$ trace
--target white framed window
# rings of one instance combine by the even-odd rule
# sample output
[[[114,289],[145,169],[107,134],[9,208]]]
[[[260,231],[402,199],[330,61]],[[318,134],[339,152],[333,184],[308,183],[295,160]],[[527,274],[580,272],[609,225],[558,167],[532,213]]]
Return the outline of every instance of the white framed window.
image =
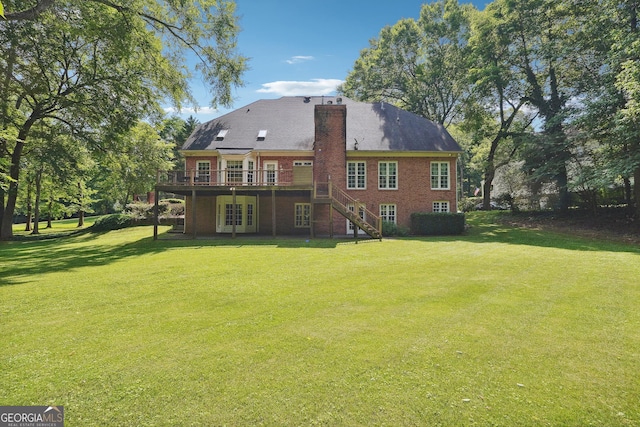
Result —
[[[247,206],[247,225],[248,227],[252,227],[254,224],[254,204],[252,203],[248,203]]]
[[[263,163],[264,171],[264,183],[267,185],[276,185],[278,181],[278,161],[266,161]]]
[[[208,160],[204,161],[200,160],[196,162],[196,173],[195,177],[197,182],[210,182],[211,166],[211,162]]]
[[[449,202],[447,201],[435,201],[433,202],[432,211],[435,212],[449,212]]]
[[[239,184],[243,182],[243,160],[227,160],[226,165],[226,183],[235,184]]]
[[[254,184],[256,179],[255,162],[253,158],[234,155],[219,157],[218,168],[218,181],[234,185],[250,185]]]
[[[309,160],[299,160],[293,162],[293,166],[313,166],[313,161]]]
[[[254,182],[254,174],[255,164],[253,160],[248,160],[247,163],[247,169],[246,173],[247,177],[247,183],[249,184],[253,184]]]
[[[311,223],[310,217],[311,217],[311,203],[295,203],[295,217],[294,228],[309,228]]]
[[[234,205],[228,202],[225,206],[225,226],[230,226],[234,225]],[[243,204],[235,204],[235,226],[243,226],[242,218],[243,220]]]
[[[348,161],[347,164],[347,189],[366,189],[366,162],[362,161]]]
[[[379,213],[381,220],[386,222],[397,223],[396,215],[397,209],[395,204],[379,204]]]
[[[382,161],[378,163],[378,189],[397,189],[398,187],[397,177],[398,171],[398,163],[395,161]]]
[[[430,168],[431,182],[431,189],[449,189],[449,162],[431,162]]]

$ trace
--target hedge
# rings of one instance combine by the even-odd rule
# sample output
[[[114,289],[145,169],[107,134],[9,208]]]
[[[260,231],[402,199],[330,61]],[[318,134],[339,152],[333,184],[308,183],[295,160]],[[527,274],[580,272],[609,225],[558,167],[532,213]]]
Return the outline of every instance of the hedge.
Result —
[[[132,215],[124,214],[110,214],[98,218],[90,228],[91,231],[98,232],[107,231],[125,228],[130,227],[136,225],[134,217]]]
[[[422,213],[420,212],[411,214],[411,234],[416,235],[456,235],[463,234],[465,227],[465,217],[464,213]]]

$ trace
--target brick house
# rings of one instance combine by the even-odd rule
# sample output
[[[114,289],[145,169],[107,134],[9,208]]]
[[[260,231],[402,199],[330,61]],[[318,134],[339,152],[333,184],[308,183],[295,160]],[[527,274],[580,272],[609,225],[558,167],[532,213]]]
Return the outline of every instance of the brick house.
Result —
[[[270,235],[346,235],[360,233],[379,238],[383,220],[408,228],[411,214],[415,212],[457,212],[456,163],[462,149],[442,126],[386,103],[361,103],[342,97],[285,97],[273,100],[260,100],[197,127],[182,148],[186,170],[160,173],[155,193],[160,191],[184,195],[186,200],[184,232],[193,236],[202,235],[252,233]]]

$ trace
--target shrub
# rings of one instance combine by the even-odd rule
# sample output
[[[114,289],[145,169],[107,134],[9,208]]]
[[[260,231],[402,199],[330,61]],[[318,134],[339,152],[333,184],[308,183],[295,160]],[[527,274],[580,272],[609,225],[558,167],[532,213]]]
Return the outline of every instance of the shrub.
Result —
[[[398,226],[396,223],[388,221],[382,221],[382,232],[383,236],[395,236],[404,237],[408,236],[409,232],[406,227]]]
[[[160,200],[159,203],[163,203],[164,202],[170,204],[183,204],[186,202],[182,199],[176,198],[166,198]]]
[[[132,215],[126,214],[109,214],[101,217],[97,219],[91,227],[91,230],[97,232],[121,229],[135,225],[135,219]]]
[[[496,199],[496,203],[501,206],[506,206],[513,212],[518,212],[519,208],[516,202],[514,197],[511,194],[507,193],[501,193]]]
[[[153,218],[153,213],[154,205],[152,204],[141,202],[134,202],[126,205],[125,209],[125,213],[128,214],[137,219],[146,219]]]
[[[184,215],[185,211],[185,201],[180,199],[174,198],[170,198],[166,199],[159,200],[159,216],[175,217]]]
[[[411,233],[415,235],[458,235],[463,233],[465,229],[465,217],[463,213],[413,213],[411,216]]]
[[[482,197],[466,197],[461,200],[460,200],[458,204],[459,208],[462,212],[468,212],[476,210],[476,206],[484,201]]]

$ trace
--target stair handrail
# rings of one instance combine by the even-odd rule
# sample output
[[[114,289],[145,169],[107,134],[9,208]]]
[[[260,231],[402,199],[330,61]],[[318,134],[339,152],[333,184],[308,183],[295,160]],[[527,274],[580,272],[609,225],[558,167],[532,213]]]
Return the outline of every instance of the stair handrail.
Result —
[[[346,212],[348,209],[348,205],[351,204],[354,206],[354,214],[359,217],[358,212],[360,208],[365,212],[365,219],[359,218],[363,223],[368,225],[381,233],[381,222],[380,217],[367,209],[365,204],[352,197],[331,182],[329,182],[330,193],[333,201],[339,204]]]

